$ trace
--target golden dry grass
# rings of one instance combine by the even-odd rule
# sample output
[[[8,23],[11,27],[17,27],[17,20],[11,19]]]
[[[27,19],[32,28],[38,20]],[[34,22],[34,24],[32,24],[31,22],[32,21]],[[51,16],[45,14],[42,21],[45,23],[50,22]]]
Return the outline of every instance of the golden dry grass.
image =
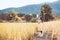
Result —
[[[53,34],[57,34],[58,35],[58,39],[60,39],[60,20],[56,20],[58,21],[53,21],[41,23],[40,24],[36,23],[0,23],[0,40],[28,40],[28,37],[35,33],[36,32],[36,28],[40,29],[38,30],[42,29],[43,31],[47,31],[48,29],[48,31],[52,30],[53,32]]]
[[[58,32],[60,32],[60,20],[56,21],[53,21],[41,23],[38,25],[41,27],[38,27],[45,31],[47,31],[51,30],[57,33]]]
[[[40,31],[41,28],[43,31],[50,31],[48,32],[52,31],[52,34],[57,36],[58,40],[60,40],[60,20],[55,20],[57,21],[53,21],[41,23],[38,25],[41,27],[38,27]]]
[[[21,39],[27,40],[28,36],[34,33],[35,29],[36,26],[37,28],[38,24],[36,23],[0,23],[0,34],[3,38],[6,37],[7,37],[7,40],[15,40],[13,39],[18,40],[23,40]]]

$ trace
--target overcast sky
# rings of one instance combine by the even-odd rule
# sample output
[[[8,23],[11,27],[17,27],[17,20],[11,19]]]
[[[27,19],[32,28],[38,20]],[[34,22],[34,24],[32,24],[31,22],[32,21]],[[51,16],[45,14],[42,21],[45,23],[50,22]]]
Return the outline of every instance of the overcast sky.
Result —
[[[33,4],[38,4],[48,2],[54,2],[58,0],[0,0],[0,10],[3,9],[13,7],[20,7]]]

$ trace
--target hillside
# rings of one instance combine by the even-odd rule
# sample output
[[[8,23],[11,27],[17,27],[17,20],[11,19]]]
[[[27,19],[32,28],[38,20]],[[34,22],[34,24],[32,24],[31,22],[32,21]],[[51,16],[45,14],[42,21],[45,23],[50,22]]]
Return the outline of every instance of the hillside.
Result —
[[[16,8],[12,7],[14,8],[8,8],[1,10],[0,9],[0,13],[5,12],[3,13],[8,13],[10,11],[16,11],[22,13],[29,14],[30,13],[35,14],[39,14],[40,13],[40,9],[42,4],[32,4],[34,5],[29,5],[21,7]],[[52,11],[54,15],[59,16],[60,16],[60,1],[56,1],[58,2],[50,3],[46,3],[49,4],[52,8],[53,10]]]

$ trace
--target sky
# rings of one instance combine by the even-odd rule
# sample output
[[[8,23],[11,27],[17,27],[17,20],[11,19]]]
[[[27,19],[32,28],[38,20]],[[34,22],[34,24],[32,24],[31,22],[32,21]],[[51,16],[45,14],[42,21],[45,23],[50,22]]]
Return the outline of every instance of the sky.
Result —
[[[16,7],[20,7],[28,5],[37,4],[50,2],[51,3],[59,0],[0,0],[0,10],[7,8]]]

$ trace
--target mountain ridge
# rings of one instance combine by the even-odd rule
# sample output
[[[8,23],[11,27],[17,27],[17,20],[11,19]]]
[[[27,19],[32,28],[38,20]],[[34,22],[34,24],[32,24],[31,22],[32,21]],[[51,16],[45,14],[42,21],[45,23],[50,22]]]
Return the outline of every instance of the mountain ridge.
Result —
[[[16,11],[21,13],[30,14],[28,13],[35,14],[40,14],[40,9],[42,5],[43,4],[32,4],[34,5],[29,5],[21,7],[15,8],[9,8],[1,10],[0,9],[0,13],[5,12],[3,13],[8,13],[10,11]],[[46,3],[51,6],[53,10],[52,11],[54,15],[58,15],[60,12],[60,1],[56,1],[58,2],[50,3]]]

